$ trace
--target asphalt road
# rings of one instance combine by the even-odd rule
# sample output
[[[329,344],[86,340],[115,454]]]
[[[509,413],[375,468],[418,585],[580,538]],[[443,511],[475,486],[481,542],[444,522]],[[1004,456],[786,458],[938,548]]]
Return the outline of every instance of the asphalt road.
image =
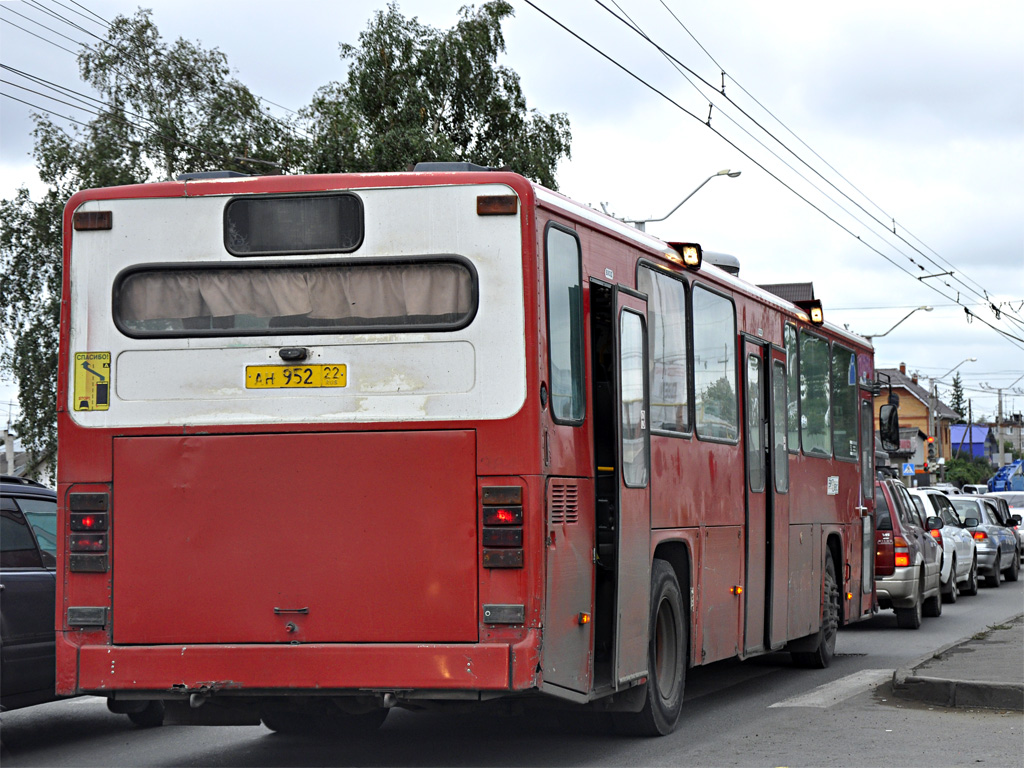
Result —
[[[689,672],[683,717],[675,734],[659,739],[626,738],[595,728],[568,725],[550,714],[507,716],[489,712],[457,713],[416,713],[394,710],[380,731],[367,738],[345,741],[321,741],[280,736],[260,726],[240,727],[167,726],[150,730],[135,729],[124,717],[108,713],[102,700],[83,698],[5,713],[0,718],[3,766],[312,766],[324,765],[495,766],[629,765],[634,766],[955,766],[1024,766],[1024,714],[993,711],[950,710],[894,701],[885,684],[897,667],[1024,612],[1023,580],[964,598],[915,631],[898,629],[891,611],[840,632],[836,658],[829,670],[811,671],[794,668],[787,654],[774,654],[744,662],[722,662]]]

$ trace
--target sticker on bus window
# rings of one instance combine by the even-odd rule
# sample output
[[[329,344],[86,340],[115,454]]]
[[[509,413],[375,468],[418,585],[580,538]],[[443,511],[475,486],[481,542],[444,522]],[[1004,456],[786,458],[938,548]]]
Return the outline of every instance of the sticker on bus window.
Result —
[[[93,411],[109,409],[110,395],[111,352],[82,352],[74,354],[74,411]]]

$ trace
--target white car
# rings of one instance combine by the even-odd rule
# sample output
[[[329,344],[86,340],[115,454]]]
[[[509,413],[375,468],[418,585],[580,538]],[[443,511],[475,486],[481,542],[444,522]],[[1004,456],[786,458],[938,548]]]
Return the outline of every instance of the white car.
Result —
[[[946,602],[955,602],[959,594],[976,595],[978,590],[978,563],[976,545],[973,535],[964,525],[946,494],[941,491],[930,488],[910,489],[910,495],[924,517],[937,516],[943,520],[943,529],[932,533],[936,538],[940,538],[943,546],[943,561],[941,570],[942,594]]]

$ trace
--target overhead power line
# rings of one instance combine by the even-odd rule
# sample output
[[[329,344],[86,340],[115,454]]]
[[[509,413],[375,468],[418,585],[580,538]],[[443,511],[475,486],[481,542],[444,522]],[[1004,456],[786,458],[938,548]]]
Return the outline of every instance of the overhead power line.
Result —
[[[530,0],[525,0],[528,5],[635,80],[667,101],[688,116],[705,124],[711,131],[796,196],[845,232],[909,276],[916,277],[914,274],[836,219],[784,181],[721,132],[711,125],[710,118],[704,120],[604,51]],[[1019,348],[1024,349],[1024,338],[996,327],[966,307],[960,299],[959,292],[955,297],[947,294],[941,289],[929,283],[925,283],[930,289],[952,302],[963,307],[968,321],[977,320],[998,333]],[[837,202],[825,194],[828,200],[849,215]],[[627,23],[616,15],[612,13],[621,23]],[[633,30],[639,34],[643,35],[642,31]],[[893,247],[891,243],[885,243],[889,247]],[[878,233],[872,233],[876,238]],[[702,80],[706,85],[711,86]]]
[[[714,86],[659,45],[648,35],[621,8],[615,0],[611,0],[625,17],[621,17],[613,12],[600,0],[594,0],[598,5],[618,21],[624,24],[641,37],[666,58],[701,95],[707,97],[683,71],[697,79],[716,96],[720,95],[732,106],[790,154],[841,195],[857,207],[888,233],[888,224],[880,220],[807,162],[740,106],[725,93],[724,79],[726,75],[724,70],[707,50],[668,7],[663,0],[660,1],[679,25],[697,44],[701,49],[722,72],[723,84],[720,91]],[[864,193],[851,183],[822,158],[791,130],[755,99],[757,104],[841,178],[884,215],[893,221],[891,233],[939,270],[944,266],[953,267],[953,265],[944,259],[941,265],[903,237],[896,230],[896,221]],[[984,288],[975,282],[983,293],[979,293],[958,278],[951,278],[966,290],[985,302],[999,320],[1001,310],[992,303],[988,293]],[[842,210],[864,226],[869,226],[858,219],[800,173],[774,153],[768,150],[808,184]],[[926,268],[912,257],[890,243],[890,246],[922,271]],[[766,146],[725,113],[720,112],[767,150]],[[956,290],[948,281],[942,281],[950,290]],[[926,276],[916,275],[917,279],[922,280]]]

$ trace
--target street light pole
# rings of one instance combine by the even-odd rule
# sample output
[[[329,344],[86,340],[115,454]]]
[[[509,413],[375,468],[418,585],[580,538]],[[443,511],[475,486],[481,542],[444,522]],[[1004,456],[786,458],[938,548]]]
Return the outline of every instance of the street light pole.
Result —
[[[645,231],[645,224],[663,221],[667,219],[707,183],[712,179],[721,176],[726,176],[730,178],[737,178],[741,173],[741,171],[731,171],[728,168],[710,176],[699,185],[667,214],[661,218],[630,221],[641,231]]]
[[[915,313],[922,310],[929,312],[933,310],[933,306],[919,306],[910,312],[884,333],[872,335],[866,335],[865,338],[869,340],[884,337]]]

